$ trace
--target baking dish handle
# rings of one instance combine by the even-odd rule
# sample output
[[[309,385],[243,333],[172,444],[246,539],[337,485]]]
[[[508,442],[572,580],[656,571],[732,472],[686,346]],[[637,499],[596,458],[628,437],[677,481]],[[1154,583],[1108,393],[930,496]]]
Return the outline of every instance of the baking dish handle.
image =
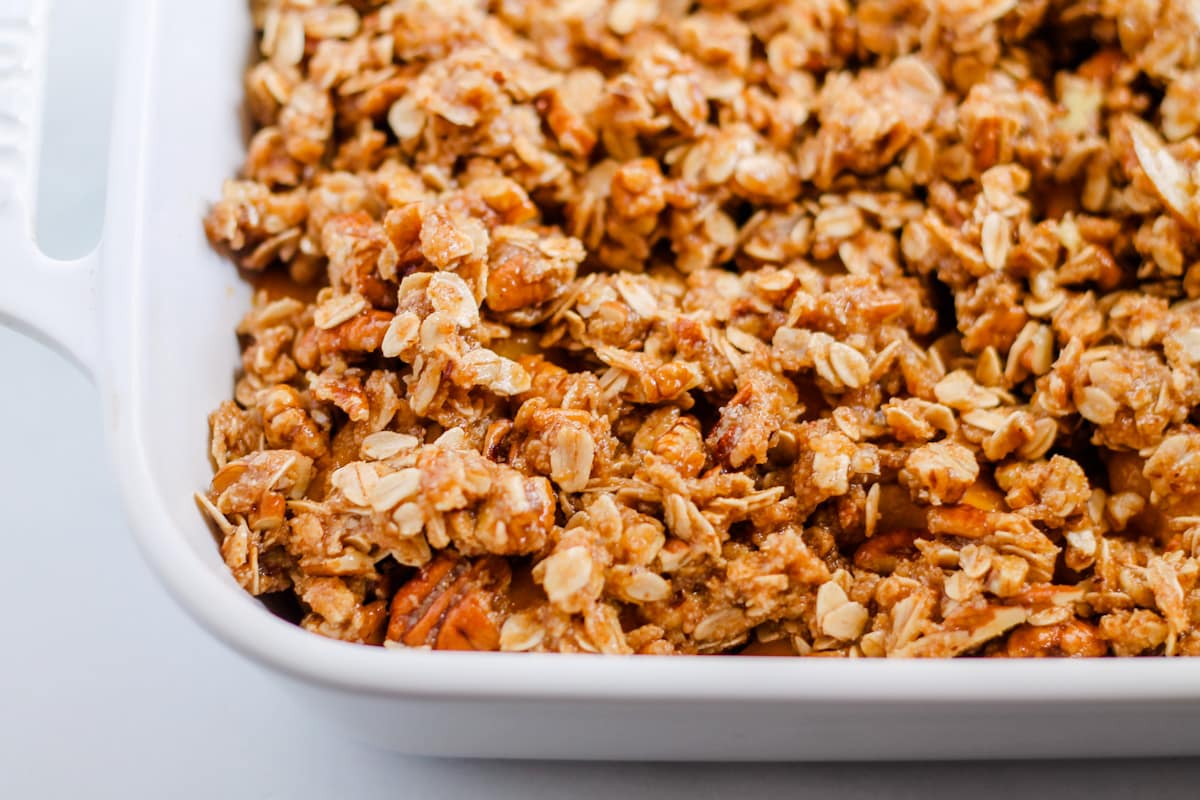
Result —
[[[35,337],[67,356],[90,375],[94,375],[99,331],[95,293],[99,249],[76,261],[58,261],[43,254],[34,239],[34,217],[44,95],[49,17],[48,0],[0,0],[0,323]]]

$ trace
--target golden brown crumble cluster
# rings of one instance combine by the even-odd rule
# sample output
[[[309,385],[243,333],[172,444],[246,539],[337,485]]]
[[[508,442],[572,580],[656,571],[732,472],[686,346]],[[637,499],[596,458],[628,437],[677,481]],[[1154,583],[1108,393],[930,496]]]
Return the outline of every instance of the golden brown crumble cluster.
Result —
[[[200,501],[221,532],[223,558],[248,592],[295,596],[305,629],[342,640],[410,647],[657,654],[743,652],[854,656],[1067,656],[1200,654],[1200,426],[1200,14],[1184,0],[491,0],[260,0],[252,4],[263,57],[245,77],[255,131],[240,179],[228,182],[205,223],[209,238],[247,271],[290,277],[291,291],[262,289],[238,330],[244,354],[234,397],[210,416],[215,479]]]

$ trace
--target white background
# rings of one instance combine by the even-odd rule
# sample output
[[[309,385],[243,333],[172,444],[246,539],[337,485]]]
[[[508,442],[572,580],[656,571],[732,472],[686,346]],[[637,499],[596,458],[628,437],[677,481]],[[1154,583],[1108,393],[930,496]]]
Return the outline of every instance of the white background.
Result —
[[[102,444],[96,393],[62,358],[7,331],[0,331],[0,615],[0,798],[287,798],[373,796],[415,798],[712,798],[745,795],[757,797],[1200,797],[1200,760],[924,765],[652,765],[454,761],[405,758],[341,740],[307,713],[271,677],[211,639],[182,614],[148,573],[127,532]],[[64,256],[82,254],[94,243],[101,225],[107,116],[118,0],[57,0],[39,235],[47,251]]]

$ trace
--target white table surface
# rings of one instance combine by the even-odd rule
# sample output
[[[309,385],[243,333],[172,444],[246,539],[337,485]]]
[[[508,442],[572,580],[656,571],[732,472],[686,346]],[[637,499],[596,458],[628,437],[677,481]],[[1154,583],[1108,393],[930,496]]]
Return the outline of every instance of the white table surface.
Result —
[[[943,798],[986,797],[1200,797],[1200,760],[874,765],[652,765],[460,761],[406,758],[343,741],[320,724],[264,671],[248,663],[205,634],[180,612],[144,566],[128,534],[102,443],[96,393],[63,359],[9,331],[0,330],[0,506],[3,510],[0,603],[6,625],[0,652],[0,798],[321,798],[367,796],[417,798],[713,798],[746,795],[757,797]],[[100,225],[106,121],[116,0],[58,0],[47,136],[40,232],[45,248],[59,255],[81,254],[93,243]]]

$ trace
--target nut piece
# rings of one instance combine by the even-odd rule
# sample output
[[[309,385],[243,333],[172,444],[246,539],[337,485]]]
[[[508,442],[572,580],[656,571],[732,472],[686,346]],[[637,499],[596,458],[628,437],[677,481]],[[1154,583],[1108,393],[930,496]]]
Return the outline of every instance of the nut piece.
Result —
[[[509,567],[503,559],[491,557],[469,560],[447,551],[440,554],[398,590],[392,601],[386,640],[409,647],[425,647],[442,650],[499,650],[501,624],[508,611],[507,591],[511,578]]]
[[[1010,632],[1004,653],[1009,657],[1071,657],[1099,657],[1107,654],[1108,647],[1101,637],[1096,626],[1079,619],[1072,619],[1061,624],[1045,626],[1021,625]]]

